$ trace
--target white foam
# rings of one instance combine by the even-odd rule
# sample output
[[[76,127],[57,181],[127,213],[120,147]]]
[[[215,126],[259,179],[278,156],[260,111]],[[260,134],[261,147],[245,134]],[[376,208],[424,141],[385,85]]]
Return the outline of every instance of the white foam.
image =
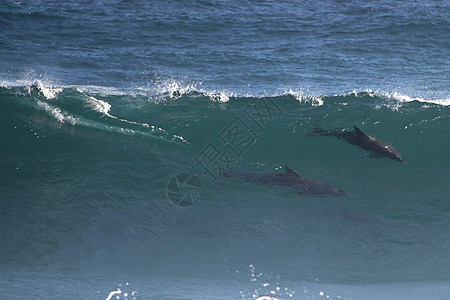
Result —
[[[208,96],[211,100],[218,102],[224,103],[229,101],[230,97],[234,96],[235,95],[231,93],[221,92],[215,92],[217,91],[209,92],[203,91],[201,92]]]
[[[169,94],[169,97],[172,98],[176,99],[188,93],[196,92],[197,90],[195,84],[188,84],[184,85],[182,84],[178,81],[174,79],[167,79],[156,85],[156,89],[155,90],[156,94]]]
[[[88,96],[88,102],[94,110],[108,116],[116,118],[116,117],[110,115],[109,112],[111,108],[111,104],[105,101],[100,100],[95,98],[96,97]]]
[[[49,100],[54,99],[63,91],[64,87],[58,87],[54,86],[45,80],[37,79],[28,80],[6,81],[0,81],[0,86],[9,88],[14,87],[27,87],[30,94],[31,94],[31,87],[35,87],[43,94],[45,98]]]
[[[215,102],[228,102],[230,98],[236,95],[235,93],[228,92],[224,90],[220,91],[214,90],[209,90],[202,87],[202,82],[196,82],[188,81],[184,82],[172,78],[168,78],[154,83],[152,87],[142,87],[134,88],[138,95],[146,95],[151,97],[151,101],[156,102],[161,102],[170,99],[178,99],[185,95],[190,95],[194,97],[199,97],[203,95],[208,97]]]
[[[384,94],[384,96],[390,99],[394,99],[401,103],[417,101],[419,102],[435,104],[445,106],[450,106],[450,98],[442,99],[425,99],[418,97],[412,97],[396,92],[392,92],[394,93],[388,93]]]
[[[135,87],[131,89],[121,89],[110,87],[91,85],[73,85],[59,86],[52,83],[50,79],[41,78],[37,79],[30,74],[31,79],[19,80],[0,80],[0,86],[5,87],[28,87],[30,92],[32,87],[36,87],[43,95],[47,100],[56,99],[61,92],[66,88],[76,88],[78,92],[92,94],[96,94],[110,96],[118,96],[129,95],[134,96],[138,95],[145,96],[150,96],[152,101],[158,102],[166,100],[167,96],[171,99],[180,99],[183,95],[197,93],[205,95],[213,101],[220,102],[225,102],[229,101],[230,97],[254,97],[251,95],[242,95],[238,93],[226,91],[209,90],[202,87],[202,82],[194,82],[186,80],[186,83],[172,78],[166,79],[152,85],[152,87]],[[388,106],[394,109],[398,109],[403,103],[418,101],[424,103],[446,106],[450,106],[450,97],[446,97],[439,99],[428,99],[420,97],[412,97],[400,92],[394,92],[374,91],[370,89],[364,90],[354,90],[348,93],[336,94],[333,96],[342,96],[351,95],[358,96],[361,92],[371,97],[381,96],[393,101],[397,102],[397,104],[390,103]],[[309,93],[305,93],[302,89],[296,90],[290,88],[281,93],[275,93],[271,95],[263,95],[275,97],[283,95],[292,95],[300,102],[305,103],[309,103],[313,106],[320,106],[324,104],[323,97],[328,95],[319,96]]]
[[[55,99],[58,95],[60,93],[63,91],[63,88],[59,87],[55,87],[51,86],[40,80],[35,80],[33,84],[34,85],[38,86],[37,87],[42,93],[46,99]]]
[[[405,103],[413,102],[415,101],[424,103],[440,105],[445,106],[450,106],[450,98],[440,99],[426,99],[418,97],[411,97],[407,95],[403,94],[399,92],[390,92],[374,91],[370,89],[366,90],[359,90],[361,91],[353,90],[343,96],[352,95],[358,98],[363,92],[364,96],[375,97],[384,97],[387,101],[383,103],[375,103],[375,108],[388,107],[396,111]],[[339,96],[338,94],[333,96]]]
[[[301,90],[298,91],[298,90],[295,91],[291,89],[289,89],[286,93],[289,95],[294,96],[296,100],[297,100],[301,103],[309,103],[313,106],[322,106],[324,102],[323,101],[322,97],[317,96],[305,95],[303,91]]]
[[[92,85],[82,85],[84,86],[76,85],[72,85],[74,86],[69,86],[67,87],[75,88],[78,92],[83,93],[96,94],[108,96],[122,96],[127,94],[126,91],[122,90],[112,87],[108,87]]]
[[[73,125],[80,124],[80,120],[77,118],[62,112],[58,107],[54,107],[51,105],[45,102],[39,101],[37,101],[38,108],[45,110],[48,114],[57,120],[62,123],[68,123]]]
[[[50,116],[54,118],[61,123],[65,123],[73,125],[78,125],[86,127],[93,128],[109,132],[118,133],[128,135],[139,135],[163,139],[171,136],[163,129],[155,126],[151,126],[151,133],[132,129],[115,126],[111,126],[90,120],[86,120],[82,118],[73,116],[68,113],[64,112],[59,108],[42,101],[37,101],[38,108],[46,111]],[[174,141],[179,141],[185,144],[189,144],[183,137],[176,135],[172,135],[171,140]]]
[[[140,125],[144,127],[149,128],[149,124],[132,121],[120,118],[109,113],[109,112],[111,108],[111,104],[105,101],[94,98],[96,97],[85,95],[88,103],[94,110],[114,119],[131,124]]]
[[[359,97],[359,95],[363,93],[363,94],[368,96],[370,97],[374,97],[378,94],[371,89],[368,89],[364,90],[352,90],[352,91],[345,94],[335,94],[332,96],[347,96],[351,95],[355,97]]]
[[[111,291],[106,299],[107,300],[113,299],[111,298],[115,295],[121,294],[122,292],[120,288],[119,288],[115,291]]]

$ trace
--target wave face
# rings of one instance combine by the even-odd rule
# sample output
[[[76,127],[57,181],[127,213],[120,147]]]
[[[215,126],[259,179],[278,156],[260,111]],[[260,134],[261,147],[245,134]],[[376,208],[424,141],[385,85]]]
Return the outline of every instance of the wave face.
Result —
[[[241,269],[250,256],[253,264],[292,280],[303,280],[314,276],[328,282],[379,282],[421,280],[443,280],[448,278],[448,232],[449,228],[448,177],[449,121],[448,106],[424,100],[369,92],[354,92],[335,96],[308,97],[291,94],[269,97],[237,96],[190,90],[173,91],[156,95],[128,94],[111,90],[89,91],[89,87],[51,88],[37,85],[0,88],[1,107],[0,192],[2,240],[7,241],[0,249],[0,264],[7,269],[74,269],[86,272],[104,271],[207,276],[216,276]],[[280,172],[286,164],[306,177],[326,182],[350,193],[353,197],[318,197],[297,194],[285,187],[266,185],[237,178],[224,178],[206,171],[199,162],[211,144],[228,157],[230,168],[251,173]],[[386,158],[371,158],[361,149],[332,137],[312,137],[307,134],[318,124],[325,128],[351,128],[354,124],[366,132],[392,143],[408,164],[402,165]],[[178,174],[178,180],[184,181],[182,174],[195,175],[197,181],[188,182],[191,189],[183,191],[198,201],[181,205],[175,200],[173,177]],[[227,139],[237,119],[250,129],[255,138],[243,148]]]

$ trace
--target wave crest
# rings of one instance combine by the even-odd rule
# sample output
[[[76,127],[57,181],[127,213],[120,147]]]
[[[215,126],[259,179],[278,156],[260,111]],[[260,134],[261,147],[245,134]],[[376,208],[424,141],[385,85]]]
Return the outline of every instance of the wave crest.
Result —
[[[321,106],[325,104],[333,104],[348,105],[355,101],[373,106],[376,110],[382,107],[388,107],[397,111],[403,104],[414,102],[426,103],[431,105],[450,106],[450,98],[436,99],[426,99],[418,97],[414,97],[398,92],[390,92],[367,90],[355,90],[338,94],[328,95],[316,95],[306,93],[300,89],[288,89],[283,92],[269,95],[261,95],[241,94],[234,92],[203,89],[201,85],[189,84],[184,85],[174,80],[162,83],[151,89],[142,88],[126,89],[122,90],[110,87],[88,86],[54,86],[43,80],[32,80],[34,81],[0,82],[1,93],[24,94],[32,95],[37,94],[45,100],[57,100],[60,94],[70,91],[78,93],[80,97],[87,97],[93,109],[114,118],[109,112],[111,108],[110,104],[99,99],[99,95],[105,97],[112,96],[123,97],[136,102],[150,102],[155,104],[168,102],[176,100],[205,100],[213,102],[225,103],[231,100],[235,101],[259,98],[269,98],[279,102],[286,99],[298,101],[302,104],[314,106]],[[143,122],[141,126],[147,126]]]

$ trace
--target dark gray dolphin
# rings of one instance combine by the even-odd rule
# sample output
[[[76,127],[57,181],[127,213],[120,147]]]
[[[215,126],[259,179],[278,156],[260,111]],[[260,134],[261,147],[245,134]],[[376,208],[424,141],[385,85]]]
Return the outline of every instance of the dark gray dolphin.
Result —
[[[351,144],[359,146],[359,147],[368,151],[371,153],[370,157],[387,157],[391,159],[405,164],[401,157],[400,153],[390,144],[378,138],[373,136],[367,135],[354,125],[353,124],[354,130],[350,131],[342,129],[335,129],[325,130],[319,127],[314,128],[316,129],[310,135],[333,136],[346,141]]]
[[[322,182],[316,180],[304,178],[289,167],[285,166],[285,173],[251,173],[228,170],[222,172],[222,177],[235,177],[250,181],[261,182],[261,183],[289,187],[299,194],[310,194],[316,196],[324,196],[328,195],[335,196],[351,196],[351,195],[342,190]]]

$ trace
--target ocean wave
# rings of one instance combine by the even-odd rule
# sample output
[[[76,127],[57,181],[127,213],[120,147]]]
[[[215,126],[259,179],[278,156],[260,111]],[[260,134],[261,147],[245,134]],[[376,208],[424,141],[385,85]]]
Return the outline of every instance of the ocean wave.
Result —
[[[176,250],[183,249],[185,236],[197,240],[208,237],[194,252],[201,253],[206,249],[221,250],[223,245],[216,242],[219,237],[236,238],[236,246],[252,232],[250,246],[279,237],[290,243],[300,228],[318,228],[317,232],[329,232],[325,228],[336,228],[363,249],[369,243],[379,243],[378,235],[372,240],[366,231],[375,228],[383,233],[395,224],[394,236],[384,242],[400,247],[406,240],[416,241],[415,232],[397,232],[407,224],[430,226],[427,214],[418,215],[417,211],[436,209],[434,228],[442,228],[441,212],[446,208],[448,161],[448,143],[444,137],[448,135],[448,114],[444,106],[437,105],[418,101],[373,91],[354,91],[341,94],[316,97],[293,90],[274,95],[231,97],[227,103],[219,103],[197,90],[187,91],[176,99],[165,93],[163,102],[153,102],[148,95],[116,94],[92,93],[72,87],[51,88],[24,85],[16,87],[0,87],[2,122],[0,137],[5,142],[1,149],[5,199],[18,200],[7,203],[23,203],[23,198],[28,196],[26,211],[33,212],[45,222],[52,221],[45,236],[40,235],[41,227],[32,228],[24,236],[19,216],[7,213],[5,222],[18,221],[9,236],[25,237],[6,249],[9,256],[16,249],[28,249],[27,258],[34,261],[43,253],[49,253],[48,240],[71,234],[72,224],[85,221],[79,216],[92,215],[94,219],[80,225],[80,232],[91,231],[83,247],[97,241],[96,234],[104,232],[143,242],[137,249],[126,247],[118,256],[149,249],[142,257],[152,257],[154,244]],[[213,184],[202,163],[212,154],[226,154],[233,169],[258,174],[282,171],[273,169],[288,165],[304,176],[332,184],[356,196],[351,200],[311,199],[271,185],[244,182],[237,178],[216,178],[221,184]],[[354,124],[367,133],[391,143],[409,163],[402,165],[386,159],[372,159],[363,150],[331,137],[312,137],[308,134],[314,127],[317,120],[323,128],[350,128]],[[178,173],[196,174],[205,192],[201,203],[186,214],[182,212],[183,220],[172,219],[172,208],[167,198],[168,181]],[[258,100],[276,102],[283,112],[272,118],[268,117],[263,128],[243,109]],[[225,134],[233,133],[228,127],[237,119],[253,132],[253,141],[241,152]],[[298,256],[298,250],[309,238],[302,239],[290,249],[295,257],[310,257],[309,251]],[[121,224],[136,223],[109,231],[110,222],[123,217]],[[416,246],[420,248],[419,243],[409,243],[404,246],[407,251]],[[44,257],[44,263],[53,263],[53,253]],[[65,243],[51,251],[65,251]],[[318,267],[325,269],[332,261],[326,261]],[[321,248],[334,248],[334,241]],[[400,103],[398,111],[388,106]],[[56,214],[61,207],[70,212]],[[386,265],[370,272],[382,272]],[[358,228],[347,236],[348,228]],[[97,221],[104,218],[106,223],[98,225]],[[445,258],[444,250],[436,255]],[[341,250],[346,251],[348,245],[344,243]],[[333,232],[324,241],[332,240]],[[443,239],[436,237],[436,246]],[[104,257],[108,258],[112,252],[105,252]],[[70,249],[70,253],[85,253]],[[366,255],[359,262],[365,264]],[[315,249],[313,244],[304,249]]]
[[[138,135],[161,139],[166,141],[184,144],[190,144],[181,135],[175,134],[171,134],[161,127],[143,122],[138,122],[121,117],[116,116],[110,113],[112,104],[104,100],[100,100],[93,96],[72,87],[60,87],[48,86],[37,80],[29,85],[3,85],[0,88],[0,96],[11,97],[18,100],[18,104],[25,104],[45,113],[59,123],[96,129],[101,131],[110,132],[127,135]],[[109,122],[108,119],[116,121],[116,123]],[[107,118],[106,120],[101,118],[102,116]],[[143,129],[136,128],[137,126]]]
[[[63,124],[66,123],[72,125],[80,125],[85,127],[97,129],[103,131],[122,134],[127,135],[138,135],[150,137],[155,138],[165,139],[170,135],[163,129],[155,126],[151,126],[150,132],[146,132],[117,126],[113,126],[80,117],[75,116],[63,111],[59,108],[45,102],[37,101],[37,105],[39,109],[44,110],[49,115],[58,121]],[[184,143],[188,143],[182,136],[173,135],[171,139],[173,141],[178,141]]]
[[[333,104],[348,105],[355,101],[372,105],[376,109],[387,107],[396,110],[406,103],[416,102],[444,106],[450,106],[450,98],[432,99],[411,96],[398,92],[373,91],[369,89],[352,91],[329,95],[325,94],[319,95],[309,94],[300,89],[287,89],[281,92],[255,95],[251,94],[240,94],[236,92],[211,90],[203,88],[199,85],[191,84],[184,85],[177,81],[167,81],[151,88],[144,88],[120,89],[112,87],[106,87],[91,85],[79,85],[55,86],[44,80],[25,80],[21,81],[0,81],[0,88],[5,93],[26,93],[30,95],[34,92],[38,92],[42,97],[48,100],[55,100],[63,91],[74,90],[81,97],[87,97],[93,109],[106,114],[111,108],[108,103],[98,99],[98,95],[105,97],[111,96],[124,97],[138,101],[150,102],[155,104],[168,102],[176,100],[207,100],[212,102],[225,103],[231,100],[236,101],[262,98],[276,101],[295,100],[302,104],[314,106],[321,106],[325,104]],[[143,122],[139,125],[146,126]],[[116,118],[110,114],[109,117]]]

